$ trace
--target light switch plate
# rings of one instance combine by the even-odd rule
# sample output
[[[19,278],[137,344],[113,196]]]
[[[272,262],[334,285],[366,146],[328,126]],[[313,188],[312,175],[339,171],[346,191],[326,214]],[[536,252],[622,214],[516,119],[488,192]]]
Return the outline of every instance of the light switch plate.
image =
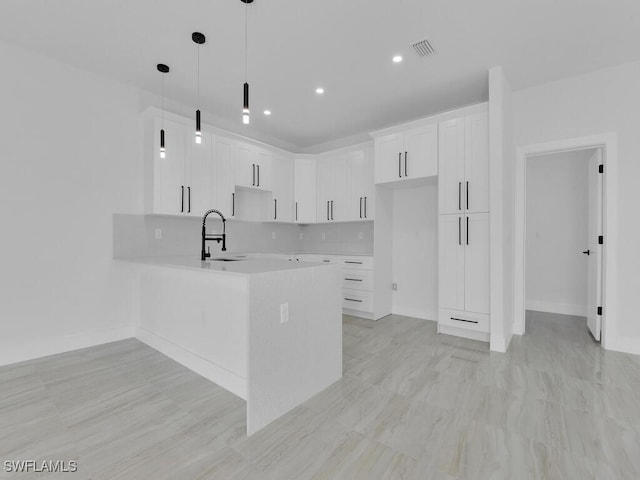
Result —
[[[156,240],[160,240],[162,237],[162,229],[160,228],[156,228],[155,231],[155,238]]]

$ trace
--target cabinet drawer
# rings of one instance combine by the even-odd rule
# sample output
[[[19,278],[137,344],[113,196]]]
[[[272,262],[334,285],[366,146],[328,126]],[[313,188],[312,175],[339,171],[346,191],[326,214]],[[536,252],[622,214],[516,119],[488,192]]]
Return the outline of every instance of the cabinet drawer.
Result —
[[[364,291],[373,291],[373,271],[369,270],[343,269],[343,288]]]
[[[344,268],[355,269],[373,270],[373,257],[369,256],[338,256],[338,261]]]
[[[347,309],[367,312],[371,312],[373,309],[373,296],[372,292],[367,292],[349,289],[343,289],[343,301],[342,303],[343,309]]]
[[[439,324],[453,327],[466,329],[479,332],[490,333],[490,316],[488,315],[456,310],[444,309],[439,309]]]
[[[336,264],[336,257],[331,255],[304,254],[300,254],[295,257],[296,261],[306,262],[325,263]]]

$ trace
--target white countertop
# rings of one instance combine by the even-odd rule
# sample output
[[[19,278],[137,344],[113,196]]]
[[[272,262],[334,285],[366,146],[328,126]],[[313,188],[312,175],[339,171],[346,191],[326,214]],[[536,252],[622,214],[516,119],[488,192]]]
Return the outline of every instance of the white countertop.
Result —
[[[242,258],[242,254],[235,255],[231,254],[223,256],[217,256],[205,262],[200,261],[199,257],[193,256],[178,256],[144,257],[118,258],[117,260],[143,265],[187,269],[192,270],[247,275],[257,274],[306,268],[319,268],[331,266],[328,264],[323,264],[303,262],[293,262],[276,259],[246,258]],[[241,258],[237,261],[217,261],[216,258]]]

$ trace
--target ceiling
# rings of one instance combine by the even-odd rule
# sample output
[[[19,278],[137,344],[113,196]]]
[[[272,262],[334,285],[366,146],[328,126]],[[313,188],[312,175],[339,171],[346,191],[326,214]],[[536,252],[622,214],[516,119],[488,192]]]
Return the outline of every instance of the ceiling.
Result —
[[[166,97],[188,106],[195,106],[196,48],[189,37],[197,30],[207,34],[207,42],[201,49],[201,106],[204,121],[223,118],[234,130],[258,138],[276,138],[281,147],[308,152],[318,145],[456,107],[487,100],[487,68],[502,64],[515,90],[640,58],[640,3],[636,0],[323,0],[256,0],[248,6],[249,38],[249,81],[251,85],[252,123],[247,127],[241,124],[242,84],[244,80],[244,4],[237,0],[1,0],[0,5],[0,39],[155,93],[160,93],[160,75],[154,67],[160,61],[173,68],[166,78]],[[419,59],[410,44],[428,38],[436,50],[436,55]],[[403,54],[404,62],[394,65],[390,58],[396,54]],[[316,85],[327,89],[323,97],[314,94]],[[268,118],[261,113],[267,107],[274,113]]]

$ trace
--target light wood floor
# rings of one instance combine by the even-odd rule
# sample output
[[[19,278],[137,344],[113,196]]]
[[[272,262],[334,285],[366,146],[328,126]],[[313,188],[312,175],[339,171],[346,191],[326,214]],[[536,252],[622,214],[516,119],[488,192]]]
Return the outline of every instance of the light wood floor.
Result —
[[[529,312],[527,336],[515,337],[507,355],[489,353],[487,344],[436,334],[435,323],[392,315],[376,323],[344,317],[344,379],[253,436],[245,437],[245,402],[133,339],[0,368],[0,460],[77,460],[79,472],[54,477],[81,479],[258,479],[265,480],[344,479],[510,479],[640,479],[640,357],[604,351],[588,335],[584,319]],[[26,474],[7,474],[0,470],[0,478],[43,478]]]

